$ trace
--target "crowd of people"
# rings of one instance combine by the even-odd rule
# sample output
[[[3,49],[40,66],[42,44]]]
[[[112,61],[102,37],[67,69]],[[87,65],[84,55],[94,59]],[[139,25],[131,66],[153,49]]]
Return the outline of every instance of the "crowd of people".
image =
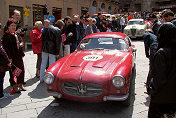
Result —
[[[102,17],[102,13],[98,13],[97,18],[92,18],[86,15],[80,16],[78,14],[74,14],[72,17],[68,16],[58,21],[53,24],[47,19],[44,20],[44,22],[40,21],[36,21],[33,29],[30,34],[30,37],[32,45],[33,53],[37,54],[36,71],[36,77],[40,78],[40,82],[43,82],[43,78],[47,67],[52,65],[56,60],[68,55],[76,50],[76,48],[84,37],[93,33],[102,32],[122,32],[128,21],[129,20],[135,18],[143,18],[150,23],[143,37],[145,46],[145,53],[150,62],[149,71],[146,84],[147,92],[151,97],[148,115],[149,118],[159,118],[166,114],[169,116],[175,115],[176,109],[176,95],[172,91],[176,89],[175,83],[176,81],[176,47],[175,49],[176,41],[176,18],[174,17],[174,13],[170,10],[164,10],[161,12],[153,13],[144,16],[138,13],[132,13],[120,15],[120,14],[110,17]],[[26,91],[23,85],[27,83],[24,82],[24,77],[25,71],[23,61],[24,54],[23,49],[24,44],[22,38],[25,33],[21,30],[20,23],[20,11],[14,10],[13,18],[11,18],[7,21],[3,36],[0,42],[0,99],[7,98],[7,97],[3,92],[3,83],[6,70],[10,72],[10,84],[12,88],[11,94],[18,93],[21,91]]]

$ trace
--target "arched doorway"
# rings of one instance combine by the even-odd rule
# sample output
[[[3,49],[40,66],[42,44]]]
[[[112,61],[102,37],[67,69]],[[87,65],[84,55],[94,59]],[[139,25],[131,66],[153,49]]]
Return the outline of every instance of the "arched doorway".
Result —
[[[101,12],[105,12],[105,4],[103,2],[101,5]]]
[[[97,2],[94,0],[92,4],[92,14],[96,14],[97,12],[96,8],[97,10]]]

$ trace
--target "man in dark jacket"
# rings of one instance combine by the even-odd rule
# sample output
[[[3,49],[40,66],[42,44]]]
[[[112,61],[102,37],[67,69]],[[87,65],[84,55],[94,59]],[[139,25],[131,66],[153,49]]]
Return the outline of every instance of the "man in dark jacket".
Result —
[[[150,17],[152,25],[152,29],[155,36],[156,35],[157,37],[158,33],[158,30],[161,24],[158,20],[155,14],[151,14]]]
[[[64,18],[64,21],[65,25],[63,30],[63,34],[64,32],[66,36],[66,41],[64,42],[65,48],[64,54],[65,56],[75,51],[75,50],[77,46],[77,27],[75,22],[73,21],[72,21],[71,17],[68,16]]]
[[[96,23],[97,29],[101,32],[102,32],[102,28],[101,21],[102,23],[101,17],[101,13],[99,11],[97,18],[96,19]]]
[[[148,118],[161,118],[165,114],[170,118],[174,118],[176,111],[176,95],[174,90],[176,90],[176,64],[176,49],[175,47],[176,43],[175,38],[176,40],[176,26],[171,23],[167,23],[169,22],[162,24],[161,26],[158,33],[158,46],[159,50],[155,53],[153,61],[152,70],[152,81],[151,86],[152,84],[151,94],[151,98],[148,115]]]
[[[171,11],[167,11],[163,14],[162,18],[163,18],[165,22],[170,22],[174,24],[175,26],[176,24],[176,18],[174,18],[174,13]]]
[[[61,38],[61,30],[57,27],[53,27],[55,26],[51,25],[47,27],[42,34],[42,61],[40,71],[40,80],[42,83],[46,67],[46,65],[48,61],[49,58],[49,66],[50,66],[57,60],[55,59],[59,57],[60,50]]]

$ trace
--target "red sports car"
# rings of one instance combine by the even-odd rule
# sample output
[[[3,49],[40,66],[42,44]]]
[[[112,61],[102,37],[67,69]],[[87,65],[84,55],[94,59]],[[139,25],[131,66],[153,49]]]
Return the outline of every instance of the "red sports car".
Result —
[[[130,91],[132,79],[135,72],[135,63],[136,51],[135,46],[131,44],[130,38],[126,35],[122,33],[112,32],[103,32],[101,33],[97,33],[87,36],[82,40],[77,48],[77,50],[69,55],[64,57],[56,62],[48,68],[46,73],[44,77],[44,81],[46,84],[48,94],[57,98],[62,98],[70,100],[85,102],[92,102],[115,101],[123,101],[125,105],[129,105],[130,97],[131,96]]]

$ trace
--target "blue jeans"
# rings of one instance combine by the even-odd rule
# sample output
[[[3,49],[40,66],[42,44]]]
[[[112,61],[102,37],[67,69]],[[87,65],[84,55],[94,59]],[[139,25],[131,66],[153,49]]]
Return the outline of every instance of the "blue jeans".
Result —
[[[49,66],[51,66],[54,62],[55,64],[56,59],[56,55],[55,55],[48,53],[42,52],[42,61],[40,71],[40,80],[43,81],[43,79],[45,72],[46,66],[48,62],[48,58],[49,60]]]

